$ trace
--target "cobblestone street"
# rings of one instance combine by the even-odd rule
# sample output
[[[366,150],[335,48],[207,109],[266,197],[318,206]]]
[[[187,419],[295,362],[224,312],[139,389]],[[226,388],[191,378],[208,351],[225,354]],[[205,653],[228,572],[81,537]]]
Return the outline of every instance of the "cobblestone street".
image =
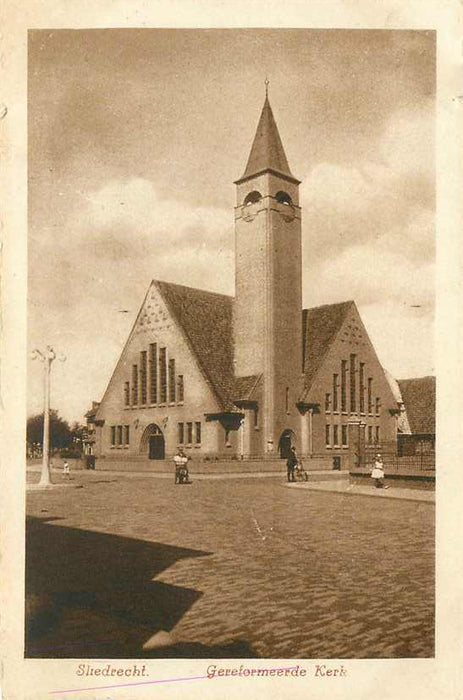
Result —
[[[83,488],[60,487],[48,492],[36,491],[28,494],[27,587],[30,617],[27,656],[53,657],[218,656],[288,658],[349,658],[428,657],[434,654],[434,506],[427,503],[352,497],[341,494],[285,488],[283,478],[195,481],[191,486],[174,486],[173,480],[74,471],[72,484]],[[151,638],[160,639],[165,632],[172,645],[142,649]]]

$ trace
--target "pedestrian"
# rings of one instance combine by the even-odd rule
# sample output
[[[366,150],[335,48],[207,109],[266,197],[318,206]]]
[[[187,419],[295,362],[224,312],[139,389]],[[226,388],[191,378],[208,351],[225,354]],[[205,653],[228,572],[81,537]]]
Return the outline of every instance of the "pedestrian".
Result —
[[[290,454],[288,458],[286,463],[287,469],[287,478],[288,482],[295,482],[295,470],[298,464],[298,460],[296,454],[296,450],[294,446],[290,450]]]
[[[189,481],[189,474],[187,465],[190,458],[184,453],[183,447],[179,447],[173,459],[175,466],[175,484],[185,483]]]
[[[63,463],[63,478],[70,478],[70,474],[69,465],[68,461],[65,459]]]
[[[375,458],[372,471],[370,476],[375,480],[375,484],[376,488],[389,488],[384,482],[384,468],[383,461],[382,457],[380,453],[378,453]]]

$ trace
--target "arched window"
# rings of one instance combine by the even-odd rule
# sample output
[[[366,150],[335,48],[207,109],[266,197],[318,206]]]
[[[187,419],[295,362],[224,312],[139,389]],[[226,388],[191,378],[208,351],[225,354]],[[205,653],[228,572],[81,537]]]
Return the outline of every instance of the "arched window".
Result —
[[[244,205],[247,206],[254,203],[258,202],[262,197],[262,195],[257,191],[251,191],[246,197],[244,201]]]
[[[283,191],[279,191],[278,193],[277,191],[276,197],[277,201],[283,204],[289,205],[293,204],[291,198],[288,193],[287,193]]]

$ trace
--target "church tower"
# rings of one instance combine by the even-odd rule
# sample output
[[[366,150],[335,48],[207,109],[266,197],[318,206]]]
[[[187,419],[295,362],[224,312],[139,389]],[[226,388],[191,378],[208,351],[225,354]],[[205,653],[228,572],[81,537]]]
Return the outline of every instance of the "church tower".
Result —
[[[302,366],[301,214],[298,187],[300,183],[291,173],[267,94],[244,174],[236,183],[237,189],[237,204],[235,210],[235,234],[236,256],[234,322],[235,377],[262,375],[262,391],[259,410],[262,426],[261,450],[269,453],[277,451],[282,434],[292,434],[294,443],[298,444],[299,415],[296,406],[301,388]]]

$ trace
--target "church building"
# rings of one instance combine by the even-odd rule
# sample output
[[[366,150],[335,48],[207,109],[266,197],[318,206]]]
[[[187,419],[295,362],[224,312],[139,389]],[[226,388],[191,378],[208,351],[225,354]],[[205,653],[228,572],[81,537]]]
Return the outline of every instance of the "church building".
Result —
[[[299,181],[291,172],[267,95],[243,176],[236,180],[235,235],[236,262],[235,277],[235,298],[153,279],[94,418],[95,434],[94,454],[100,458],[130,461],[170,458],[181,445],[195,459],[251,459],[284,458],[293,444],[305,460],[331,465],[336,457],[338,466],[346,464],[351,433],[356,425],[365,424],[365,440],[374,443],[396,440],[398,404],[353,301],[302,309],[301,209],[299,203]]]

